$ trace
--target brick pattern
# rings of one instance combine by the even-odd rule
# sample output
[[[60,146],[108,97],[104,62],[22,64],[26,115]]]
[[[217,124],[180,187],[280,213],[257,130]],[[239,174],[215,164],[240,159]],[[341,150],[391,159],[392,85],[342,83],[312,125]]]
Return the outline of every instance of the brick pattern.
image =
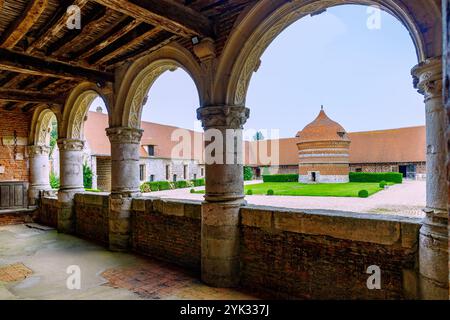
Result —
[[[135,252],[146,255],[166,261],[171,262],[195,271],[200,271],[201,255],[201,206],[199,202],[179,202],[162,200],[140,199],[136,199],[133,203],[133,209],[131,217],[132,243],[132,247]]]
[[[57,228],[58,208],[58,199],[56,198],[49,198],[45,197],[43,198],[42,198],[38,216],[37,218],[38,222],[39,222],[45,225],[55,228]]]
[[[1,213],[0,216],[0,226],[11,225],[21,224],[25,223],[32,222],[33,218],[31,213],[16,212],[18,213]]]
[[[87,194],[77,194],[75,197],[75,205],[76,217],[75,221],[76,229],[76,234],[84,238],[106,245],[109,243],[109,198],[107,195]]]
[[[416,297],[416,275],[417,243],[419,224],[415,223],[405,226],[393,221],[359,220],[359,218],[303,215],[296,213],[268,212],[249,208],[244,210],[241,232],[241,285],[256,292],[264,292],[275,298],[290,299],[400,299]],[[381,269],[381,290],[368,290],[366,283],[370,275],[365,272],[370,265],[378,265]]]

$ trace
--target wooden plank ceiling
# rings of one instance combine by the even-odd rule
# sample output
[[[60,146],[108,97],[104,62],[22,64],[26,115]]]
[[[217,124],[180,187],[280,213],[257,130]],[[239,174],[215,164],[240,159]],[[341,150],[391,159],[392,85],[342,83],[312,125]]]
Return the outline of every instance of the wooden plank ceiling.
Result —
[[[224,26],[232,26],[232,21],[240,11],[258,0],[0,0],[0,108],[7,110],[20,110],[30,113],[38,104],[63,104],[64,96],[79,82],[88,80],[102,86],[113,80],[114,68],[127,61],[132,61],[143,55],[151,52],[174,40],[191,49],[191,39],[196,36],[200,38],[209,37],[220,40],[224,38]],[[68,8],[74,5],[81,9],[81,29],[68,29],[67,24],[69,15]]]

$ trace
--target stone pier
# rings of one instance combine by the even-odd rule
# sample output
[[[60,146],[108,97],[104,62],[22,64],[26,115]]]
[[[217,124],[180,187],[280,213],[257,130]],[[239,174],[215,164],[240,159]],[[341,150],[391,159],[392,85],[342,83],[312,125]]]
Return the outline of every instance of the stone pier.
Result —
[[[201,241],[202,255],[201,259],[202,275],[202,280],[211,286],[226,287],[232,287],[239,284],[240,274],[239,245],[240,245],[239,234],[240,208],[244,203],[243,179],[242,150],[242,128],[249,116],[249,108],[234,106],[211,106],[198,109],[198,119],[202,121],[205,132],[205,138],[206,186],[205,201],[202,206],[202,220]],[[210,152],[214,144],[215,152]],[[211,134],[214,138],[210,139]]]
[[[429,59],[413,68],[412,73],[415,81],[415,85],[421,94],[425,97],[427,153],[426,157],[427,175],[427,198],[425,211],[426,218],[420,232],[420,248],[419,253],[420,275],[420,287],[422,299],[448,299],[448,206],[448,188],[446,163],[447,159],[447,142],[446,137],[447,119],[443,101],[442,88],[442,63],[441,58]]]
[[[65,233],[73,233],[75,228],[74,213],[74,197],[76,193],[84,192],[83,177],[83,151],[85,143],[81,140],[67,139],[58,139],[58,144],[60,155],[60,188],[58,192],[58,231]]]
[[[43,191],[50,190],[51,188],[49,181],[49,176],[50,172],[49,167],[49,155],[50,147],[43,145],[33,145],[28,147],[28,153],[30,161],[30,187],[28,193],[29,201],[29,205],[37,205],[37,201],[42,190]]]
[[[132,206],[132,197],[140,195],[139,164],[140,155],[139,153],[141,136],[144,130],[132,128],[116,127],[107,129],[107,134],[111,143],[112,176],[110,201],[109,224],[109,245],[111,250],[116,251],[124,251],[128,249],[130,244],[130,217]]]

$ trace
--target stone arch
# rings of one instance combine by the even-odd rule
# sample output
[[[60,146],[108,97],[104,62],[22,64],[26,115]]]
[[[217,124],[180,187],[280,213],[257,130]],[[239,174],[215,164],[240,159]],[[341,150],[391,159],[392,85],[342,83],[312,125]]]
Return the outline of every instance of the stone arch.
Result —
[[[36,109],[33,116],[30,133],[29,140],[29,145],[43,146],[47,146],[49,142],[49,133],[48,129],[55,118],[59,125],[59,114],[58,110],[52,109],[47,106],[41,106]]]
[[[89,83],[82,83],[72,90],[68,97],[64,106],[63,117],[61,128],[60,137],[75,140],[83,140],[84,136],[83,130],[84,128],[84,122],[92,102],[99,96],[106,102],[105,97],[96,85]],[[109,112],[108,104],[105,102],[108,112]]]
[[[260,64],[260,59],[266,49],[279,34],[293,23],[306,16],[334,6],[349,4],[378,5],[382,9],[397,18],[406,28],[409,32],[416,49],[417,56],[419,62],[425,61],[428,57],[438,56],[442,53],[440,47],[434,43],[440,43],[439,35],[428,34],[422,34],[420,26],[426,25],[423,20],[427,18],[420,10],[425,11],[422,7],[414,11],[415,17],[399,0],[315,0],[306,4],[301,0],[296,0],[289,2],[279,0],[273,1],[266,1],[262,0],[249,11],[244,13],[239,19],[230,38],[225,47],[216,73],[215,90],[217,94],[213,99],[217,101],[221,100],[232,105],[245,106],[247,91],[253,73]],[[436,8],[437,12],[428,13],[428,19],[434,15],[440,16],[439,10],[432,1],[424,0],[430,2],[427,7]],[[432,40],[427,42],[428,37]]]
[[[173,70],[177,68],[181,68],[188,73],[195,83],[199,96],[200,106],[203,102],[203,81],[201,76],[202,72],[200,66],[192,55],[185,49],[177,45],[168,45],[146,56],[139,59],[128,68],[123,78],[117,98],[114,112],[113,121],[115,126],[119,126],[139,129],[143,105],[145,104],[145,99],[153,84],[161,74],[169,70]]]

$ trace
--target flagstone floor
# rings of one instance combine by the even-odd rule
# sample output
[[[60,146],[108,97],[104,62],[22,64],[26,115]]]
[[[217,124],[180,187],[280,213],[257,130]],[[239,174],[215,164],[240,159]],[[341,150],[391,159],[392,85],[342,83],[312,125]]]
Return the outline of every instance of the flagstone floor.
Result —
[[[104,300],[175,299],[191,299],[195,300],[212,299],[228,300],[255,299],[252,295],[239,290],[214,288],[207,286],[200,281],[198,275],[186,271],[176,266],[128,253],[113,253],[100,246],[72,236],[59,234],[54,230],[42,230],[30,228],[25,225],[0,226],[0,299],[95,299]],[[79,274],[80,278],[75,277]]]

